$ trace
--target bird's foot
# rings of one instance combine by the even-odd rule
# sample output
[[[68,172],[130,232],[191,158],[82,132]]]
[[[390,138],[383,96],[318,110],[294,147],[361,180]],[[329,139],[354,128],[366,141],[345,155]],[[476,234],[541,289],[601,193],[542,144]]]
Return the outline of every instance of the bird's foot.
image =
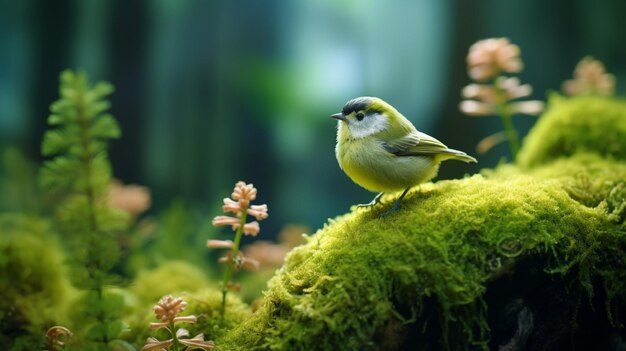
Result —
[[[359,204],[355,206],[358,208],[372,207],[380,203],[381,201],[380,199],[384,193],[382,192],[378,194],[377,194],[375,198],[370,202],[366,204]]]
[[[397,200],[391,208],[384,212],[380,214],[380,218],[384,217],[392,213],[397,211],[400,207],[401,198],[400,200]]]
[[[411,188],[408,188],[404,190],[404,191],[396,201],[392,207],[388,210],[379,215],[380,219],[381,218],[386,216],[398,210],[400,207],[401,202],[410,189]]]

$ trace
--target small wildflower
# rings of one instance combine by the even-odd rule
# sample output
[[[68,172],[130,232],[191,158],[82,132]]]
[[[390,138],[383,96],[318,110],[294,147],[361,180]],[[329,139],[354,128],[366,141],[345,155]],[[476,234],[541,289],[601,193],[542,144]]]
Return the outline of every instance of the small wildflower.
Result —
[[[67,328],[60,326],[53,326],[47,330],[46,335],[48,342],[48,351],[54,351],[57,347],[64,348],[66,344],[65,339],[70,337],[74,334]]]
[[[254,216],[257,220],[261,220],[266,219],[268,216],[267,210],[268,211],[267,205],[263,204],[264,205],[251,205],[249,209],[248,210],[248,214]]]
[[[240,225],[241,219],[235,217],[225,216],[217,216],[213,218],[212,224],[215,226],[222,226],[231,225],[233,230],[236,230],[239,225]]]
[[[234,244],[231,240],[208,240],[207,243],[207,247],[210,248],[231,248],[235,245]]]
[[[173,319],[185,309],[187,305],[185,301],[180,298],[175,298],[171,295],[165,295],[153,308],[154,312],[157,318],[162,321],[168,321]]]
[[[260,229],[260,226],[258,222],[256,221],[252,221],[254,222],[247,223],[244,225],[243,230],[244,234],[248,235],[255,236],[259,233]]]
[[[133,216],[137,216],[146,211],[151,205],[151,196],[150,191],[147,187],[136,185],[124,185],[118,181],[114,181],[111,185],[108,199],[110,207],[124,210]]]
[[[471,78],[478,81],[484,81],[496,77],[501,72],[517,73],[522,70],[523,64],[520,58],[520,50],[518,46],[510,43],[509,38],[492,38],[483,40],[477,42],[470,47],[467,58],[468,72]]]
[[[519,78],[513,77],[500,77],[495,80],[493,85],[483,84],[471,84],[465,87],[462,91],[463,97],[475,100],[463,100],[459,106],[461,111],[472,116],[487,116],[496,114],[503,103],[508,104],[508,107],[512,113],[521,113],[533,115],[539,114],[543,110],[545,105],[542,101],[522,101],[508,103],[512,100],[529,96],[532,92],[532,87],[528,84],[520,84]]]
[[[227,264],[222,285],[222,295],[221,316],[224,317],[225,307],[226,295],[231,284],[230,279],[234,268],[238,269],[243,268],[254,270],[259,268],[259,262],[255,260],[246,258],[239,252],[239,246],[242,234],[256,236],[260,231],[260,226],[258,221],[268,218],[268,209],[267,205],[251,205],[251,201],[255,201],[257,194],[257,189],[251,184],[246,184],[243,180],[236,183],[230,198],[223,199],[223,211],[226,213],[234,213],[235,217],[221,215],[214,217],[212,224],[215,226],[231,226],[232,230],[236,231],[234,242],[228,241],[209,240],[206,245],[210,248],[229,248],[231,249],[227,255],[219,259],[217,262]],[[246,222],[248,216],[254,217],[257,221]]]
[[[537,115],[543,111],[545,107],[544,103],[538,100],[520,101],[512,101],[530,96],[533,88],[528,84],[522,84],[518,78],[502,76],[501,73],[519,73],[523,67],[518,46],[513,44],[506,38],[492,38],[479,41],[470,47],[467,58],[468,74],[474,80],[481,83],[468,84],[462,91],[462,95],[466,100],[461,101],[458,108],[465,114],[478,117],[483,116],[500,115],[505,130],[504,133],[497,133],[484,139],[477,145],[477,149],[484,153],[494,146],[503,141],[508,139],[513,159],[515,158],[519,149],[519,143],[518,136],[512,121],[512,115],[517,114]]]
[[[590,56],[585,56],[577,65],[574,72],[574,79],[568,80],[563,83],[562,88],[565,94],[572,96],[579,95],[613,95],[614,93],[616,80],[614,75],[606,72],[603,63]]]
[[[154,337],[150,337],[146,340],[146,344],[140,351],[167,350],[173,345],[179,343],[187,346],[186,350],[190,350],[196,348],[200,348],[206,350],[211,350],[216,345],[211,341],[204,341],[203,334],[199,334],[193,338],[189,339],[189,332],[183,328],[173,331],[175,324],[180,323],[188,323],[192,324],[197,322],[197,318],[193,315],[185,316],[177,316],[184,310],[187,305],[185,301],[180,298],[176,298],[171,295],[166,295],[153,308],[157,319],[161,321],[157,323],[150,323],[150,328],[154,330],[164,328],[169,332],[172,337],[168,340],[160,341]]]

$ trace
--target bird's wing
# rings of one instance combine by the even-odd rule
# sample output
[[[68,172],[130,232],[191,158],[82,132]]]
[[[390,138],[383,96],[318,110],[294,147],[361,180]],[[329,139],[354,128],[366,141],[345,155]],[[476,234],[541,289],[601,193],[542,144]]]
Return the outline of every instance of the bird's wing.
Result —
[[[394,139],[383,143],[383,147],[389,152],[398,156],[411,156],[428,155],[446,153],[449,149],[442,143],[436,139],[424,133],[417,131],[413,131],[408,134],[400,138]]]

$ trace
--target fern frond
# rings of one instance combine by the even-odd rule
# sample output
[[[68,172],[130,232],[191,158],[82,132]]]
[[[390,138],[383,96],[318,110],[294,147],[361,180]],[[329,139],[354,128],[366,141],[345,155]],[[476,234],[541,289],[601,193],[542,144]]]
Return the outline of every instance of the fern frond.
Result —
[[[121,329],[120,313],[122,307],[117,298],[104,292],[104,286],[115,280],[109,272],[116,263],[120,253],[115,237],[116,233],[125,229],[129,222],[127,213],[109,208],[107,198],[112,172],[107,153],[108,141],[121,137],[121,130],[115,118],[106,111],[111,107],[106,97],[114,91],[110,83],[101,83],[91,86],[85,73],[66,70],[60,74],[60,98],[50,105],[51,114],[47,120],[52,129],[46,132],[42,144],[42,153],[53,158],[45,162],[40,174],[40,182],[43,187],[52,192],[64,194],[66,199],[57,208],[58,225],[67,238],[76,262],[74,276],[76,285],[87,290],[82,303],[82,314],[87,330],[85,334],[91,340],[90,349],[105,350],[109,342],[117,337]]]

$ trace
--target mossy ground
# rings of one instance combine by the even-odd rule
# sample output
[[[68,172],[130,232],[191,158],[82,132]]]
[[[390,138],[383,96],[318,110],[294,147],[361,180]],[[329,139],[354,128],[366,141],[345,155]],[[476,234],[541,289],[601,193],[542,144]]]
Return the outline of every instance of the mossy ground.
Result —
[[[63,264],[65,259],[56,240],[49,235],[50,227],[48,222],[39,218],[17,214],[2,214],[0,218],[0,350],[30,350],[39,349],[43,341],[47,328],[55,324],[69,325],[69,313],[72,309],[72,304],[77,297],[77,292],[71,285]]]
[[[233,294],[228,295],[226,314],[223,322],[220,317],[221,291],[216,285],[211,286],[200,270],[184,262],[173,261],[167,263],[156,269],[141,273],[134,283],[126,292],[127,308],[124,319],[130,330],[123,335],[123,339],[140,348],[144,345],[147,337],[152,336],[162,339],[168,337],[164,331],[156,331],[149,329],[149,324],[156,321],[152,308],[160,298],[168,294],[182,298],[188,305],[181,315],[194,315],[198,318],[197,323],[181,325],[194,336],[199,333],[204,333],[205,339],[209,340],[220,337],[227,331],[236,327],[251,315],[251,308]]]
[[[550,98],[548,108],[525,139],[523,148],[518,156],[518,162],[521,167],[528,168],[551,161],[557,158],[566,157],[582,152],[591,152],[618,160],[626,160],[626,101],[608,97],[591,96],[571,98],[566,98],[554,93]]]
[[[218,350],[417,350],[466,349],[558,349],[615,348],[626,345],[626,332],[622,323],[626,310],[626,149],[626,103],[612,99],[588,97],[568,99],[553,96],[549,109],[529,134],[516,165],[505,165],[462,179],[425,184],[409,192],[400,211],[380,218],[398,194],[385,195],[382,206],[371,209],[356,209],[331,221],[289,254],[285,264],[270,281],[260,308],[255,313],[234,294],[230,293],[224,322],[219,316],[221,294],[196,268],[180,262],[164,263],[159,269],[141,274],[130,288],[114,290],[126,298],[125,320],[131,329],[122,338],[140,349],[147,336],[165,337],[147,327],[155,319],[151,308],[165,293],[180,296],[189,303],[184,313],[198,315],[198,324],[187,326],[192,335],[203,332],[206,339],[216,340]],[[0,344],[5,350],[39,349],[46,327],[61,323],[73,328],[70,316],[78,293],[70,285],[62,263],[64,259],[60,246],[51,239],[49,225],[40,219],[18,215],[0,215]]]
[[[576,319],[583,303],[592,304],[599,295],[605,308],[595,312],[607,316],[607,327],[624,334],[616,314],[624,309],[626,294],[626,229],[624,224],[626,165],[619,162],[626,149],[626,140],[617,137],[626,131],[626,123],[612,123],[622,112],[622,103],[600,98],[560,100],[551,108],[527,142],[523,168],[505,166],[463,179],[425,184],[409,192],[401,210],[382,218],[378,217],[392,202],[397,195],[383,197],[384,205],[372,210],[358,209],[336,219],[308,238],[308,243],[291,251],[285,265],[269,283],[264,304],[253,316],[218,342],[222,350],[363,350],[496,348],[507,343],[545,343],[543,347],[558,345],[576,338],[566,333],[576,330]],[[570,300],[565,311],[540,311],[544,306],[526,306],[520,301],[509,339],[489,343],[498,327],[490,324],[496,303],[489,305],[495,298],[486,291],[498,285],[527,286],[527,290],[546,291],[539,301]],[[541,314],[564,314],[567,326],[550,336],[514,338],[534,323],[531,311],[536,311],[534,321],[549,323]],[[590,127],[606,130],[609,135],[593,135],[608,138],[609,146],[588,137],[576,139],[576,135],[587,132]],[[598,107],[592,112],[575,116],[596,120],[588,123],[578,121],[559,124],[559,120],[574,118],[567,114],[591,106]],[[521,282],[516,277],[533,280]],[[573,146],[577,139],[583,144]]]

